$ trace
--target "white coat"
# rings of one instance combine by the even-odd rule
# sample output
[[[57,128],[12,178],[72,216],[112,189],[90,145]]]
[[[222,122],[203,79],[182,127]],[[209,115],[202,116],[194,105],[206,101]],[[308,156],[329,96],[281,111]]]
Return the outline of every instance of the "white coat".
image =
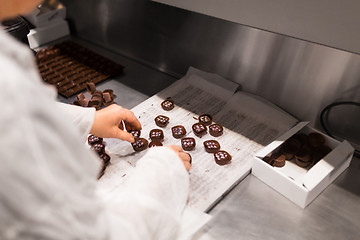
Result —
[[[179,234],[179,224],[187,199],[189,180],[188,174],[178,156],[166,147],[153,148],[138,162],[133,177],[129,179],[126,188],[110,199],[105,201],[96,197],[96,181],[100,166],[99,158],[89,150],[84,141],[91,127],[94,116],[94,109],[56,103],[56,92],[53,87],[45,85],[40,77],[31,51],[4,32],[0,31],[0,193],[0,239],[68,240],[73,239],[97,240],[106,239],[142,239],[176,239]]]

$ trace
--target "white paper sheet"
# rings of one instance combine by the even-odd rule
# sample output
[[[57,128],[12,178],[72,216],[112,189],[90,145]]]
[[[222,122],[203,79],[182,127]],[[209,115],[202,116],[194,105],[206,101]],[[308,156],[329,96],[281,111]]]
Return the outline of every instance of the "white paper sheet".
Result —
[[[164,144],[169,145],[175,144],[181,146],[180,139],[172,138],[171,127],[177,125],[183,125],[187,131],[187,136],[194,137],[196,141],[196,149],[188,152],[192,155],[193,163],[190,172],[190,190],[188,205],[193,208],[204,212],[208,210],[230,189],[250,172],[252,159],[256,152],[293,126],[298,121],[279,109],[257,97],[241,92],[235,93],[238,85],[214,75],[202,73],[198,70],[190,69],[188,74],[182,79],[132,109],[142,124],[143,129],[141,136],[148,139],[148,135],[151,129],[158,128],[155,124],[154,118],[158,115],[167,115],[170,119],[170,123],[163,130],[165,135]],[[126,181],[137,161],[146,151],[135,153],[129,143],[114,139],[105,139],[107,151],[112,159],[103,177],[99,180],[100,194],[111,197],[111,192],[115,189],[121,188],[122,182]],[[197,116],[206,113],[213,115],[213,121],[224,126],[224,134],[219,137],[212,137],[209,133],[200,138],[193,134],[191,126],[198,121]],[[216,139],[220,144],[222,149],[232,154],[232,162],[224,166],[217,165],[212,154],[205,152],[203,144],[207,139]],[[170,96],[177,106],[171,111],[164,111],[161,107],[161,102]],[[203,78],[207,76],[210,80]]]

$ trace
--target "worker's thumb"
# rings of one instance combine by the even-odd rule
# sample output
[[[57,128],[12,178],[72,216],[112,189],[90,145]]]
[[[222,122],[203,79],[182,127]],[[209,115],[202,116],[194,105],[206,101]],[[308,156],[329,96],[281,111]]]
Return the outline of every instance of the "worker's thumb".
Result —
[[[134,141],[134,139],[133,135],[123,130],[119,129],[118,129],[116,133],[116,136],[115,137],[125,141],[127,141],[131,143],[135,142]]]

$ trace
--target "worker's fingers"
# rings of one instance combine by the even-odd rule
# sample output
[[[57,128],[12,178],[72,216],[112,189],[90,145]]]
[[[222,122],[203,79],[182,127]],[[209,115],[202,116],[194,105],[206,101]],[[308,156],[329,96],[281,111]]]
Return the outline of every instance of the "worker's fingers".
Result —
[[[190,154],[189,154],[185,152],[179,152],[178,154],[182,161],[187,162],[191,163],[190,162],[191,158]]]
[[[173,145],[168,146],[168,147],[178,154],[179,157],[182,161],[187,171],[189,171],[191,167],[191,163],[192,159],[190,154],[183,151],[183,149],[179,146]]]
[[[123,108],[122,107],[123,115],[122,113],[122,118],[125,124],[126,129],[129,130],[141,130],[142,128],[140,121],[138,120],[133,112],[127,109]]]
[[[191,164],[188,162],[183,162],[185,167],[187,171],[189,171],[191,167]]]
[[[114,137],[117,138],[118,138],[122,140],[127,141],[131,143],[133,143],[135,140],[133,135],[127,132],[120,129],[117,129],[117,130]]]
[[[176,145],[169,145],[168,147],[172,149],[174,151],[178,153],[178,152],[182,152],[183,151],[181,147]]]

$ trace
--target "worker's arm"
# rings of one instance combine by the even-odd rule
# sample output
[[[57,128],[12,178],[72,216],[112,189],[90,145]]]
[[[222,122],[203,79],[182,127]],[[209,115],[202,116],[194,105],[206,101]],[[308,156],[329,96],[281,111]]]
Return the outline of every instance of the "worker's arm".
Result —
[[[179,233],[181,217],[187,200],[189,184],[189,174],[186,170],[183,163],[175,152],[167,147],[156,147],[150,149],[138,162],[133,173],[125,184],[125,188],[123,188],[110,199],[108,199],[105,205],[109,214],[111,239],[152,239],[156,240],[167,239],[176,239]]]

